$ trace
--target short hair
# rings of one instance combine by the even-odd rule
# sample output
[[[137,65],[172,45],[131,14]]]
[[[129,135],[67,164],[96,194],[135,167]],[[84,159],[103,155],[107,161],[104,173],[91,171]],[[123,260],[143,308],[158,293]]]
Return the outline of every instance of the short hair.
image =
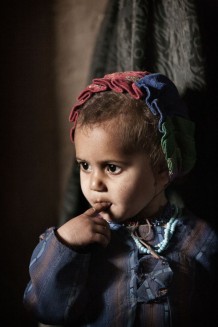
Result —
[[[154,116],[148,108],[143,100],[133,98],[127,93],[118,93],[110,91],[96,93],[80,108],[77,122],[77,126],[93,128],[96,126],[104,124],[110,129],[110,122],[115,119],[117,120],[117,129],[115,132],[113,124],[113,131],[111,125],[111,132],[119,136],[122,143],[123,150],[127,153],[133,153],[136,151],[143,151],[150,159],[150,163],[152,168],[155,172],[160,171],[168,170],[165,158],[161,145],[161,134],[158,128],[159,116]]]

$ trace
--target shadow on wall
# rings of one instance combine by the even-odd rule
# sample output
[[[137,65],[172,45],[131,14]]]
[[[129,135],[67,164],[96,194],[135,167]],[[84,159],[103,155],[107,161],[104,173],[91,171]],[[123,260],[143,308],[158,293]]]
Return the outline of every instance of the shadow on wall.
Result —
[[[38,236],[47,226],[52,225],[57,221],[59,194],[58,140],[56,100],[54,90],[54,77],[52,64],[54,55],[53,28],[51,2],[41,0],[37,1],[28,0],[19,2],[10,2],[1,9],[1,32],[3,48],[1,55],[3,82],[1,92],[4,98],[1,104],[2,125],[1,150],[2,157],[1,168],[2,175],[1,180],[2,199],[1,232],[1,250],[2,255],[1,264],[1,326],[9,327],[18,326],[37,326],[37,322],[27,313],[22,304],[23,292],[29,278],[28,273],[28,267],[31,253],[38,240]]]
[[[218,168],[216,154],[218,135],[218,131],[217,127],[218,119],[217,105],[218,101],[218,84],[217,80],[218,68],[218,63],[217,59],[218,51],[218,42],[217,35],[218,23],[217,19],[218,11],[218,2],[215,0],[209,2],[205,0],[197,1],[197,6],[199,25],[202,41],[205,60],[206,84],[206,89],[200,92],[196,92],[187,90],[184,98],[189,107],[191,117],[196,123],[197,162],[193,173],[188,177],[187,184],[187,189],[180,188],[186,198],[186,190],[188,189],[189,193],[187,201],[188,206],[201,217],[208,220],[218,231],[218,222],[216,217],[218,210],[217,192],[218,178]]]

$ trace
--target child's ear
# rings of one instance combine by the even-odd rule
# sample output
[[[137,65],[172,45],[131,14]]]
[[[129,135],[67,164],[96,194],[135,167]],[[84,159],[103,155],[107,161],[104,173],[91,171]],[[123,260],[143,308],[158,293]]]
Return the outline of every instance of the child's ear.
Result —
[[[169,173],[167,169],[162,170],[164,169],[160,170],[156,173],[156,179],[159,185],[160,185],[164,188],[166,188],[168,185],[170,180],[169,175]]]

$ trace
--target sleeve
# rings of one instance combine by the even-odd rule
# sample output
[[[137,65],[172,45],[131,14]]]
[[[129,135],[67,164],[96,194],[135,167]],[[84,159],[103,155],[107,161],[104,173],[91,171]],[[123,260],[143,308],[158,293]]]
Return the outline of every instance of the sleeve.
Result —
[[[194,299],[195,311],[192,312],[196,312],[195,322],[200,326],[212,325],[214,321],[217,321],[218,317],[217,307],[218,307],[217,293],[218,289],[217,277],[218,269],[217,261],[218,255],[218,242],[217,233],[214,231],[209,229],[209,231],[206,238],[202,238],[202,246],[196,256],[196,270],[195,283],[196,281]],[[196,320],[199,319],[199,321]]]
[[[39,321],[45,324],[63,324],[66,322],[75,322],[81,314],[86,304],[86,284],[89,268],[90,254],[84,253],[85,254],[78,253],[61,243],[56,237],[54,228],[50,228],[42,237],[40,242],[36,247],[32,255],[29,269],[30,277],[30,281],[27,286],[24,293],[24,304],[36,317]]]

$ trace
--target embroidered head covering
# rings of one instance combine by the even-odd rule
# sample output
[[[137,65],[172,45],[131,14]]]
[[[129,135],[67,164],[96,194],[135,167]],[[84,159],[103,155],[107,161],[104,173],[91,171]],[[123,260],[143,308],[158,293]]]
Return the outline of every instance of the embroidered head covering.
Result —
[[[168,166],[170,178],[172,179],[177,176],[182,176],[188,173],[194,166],[196,158],[194,136],[194,123],[189,120],[186,106],[182,100],[174,83],[162,74],[137,71],[130,72],[119,72],[106,75],[102,78],[93,79],[92,83],[81,92],[70,114],[69,120],[74,123],[71,132],[72,141],[77,119],[81,106],[87,101],[96,93],[110,90],[119,93],[127,93],[133,98],[143,100],[153,115],[159,117],[158,128],[162,135],[161,142],[162,149]]]

